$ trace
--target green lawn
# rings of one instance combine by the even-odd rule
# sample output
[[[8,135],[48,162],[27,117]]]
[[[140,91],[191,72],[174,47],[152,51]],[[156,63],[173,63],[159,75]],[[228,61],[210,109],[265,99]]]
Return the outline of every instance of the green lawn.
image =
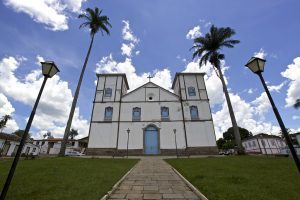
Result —
[[[57,158],[46,158],[34,160],[24,160],[20,161],[15,173],[14,177],[7,196],[6,200],[52,200],[56,199],[73,200],[80,200],[84,199],[88,200],[99,199],[131,168],[133,167],[137,160],[117,159],[95,159],[73,158]],[[2,188],[12,161],[13,160],[0,160],[0,187]]]
[[[288,158],[271,158],[244,156],[229,156],[231,157],[226,157],[178,159],[165,160],[174,167],[196,187],[210,200],[300,200],[300,175],[299,175],[292,159]]]

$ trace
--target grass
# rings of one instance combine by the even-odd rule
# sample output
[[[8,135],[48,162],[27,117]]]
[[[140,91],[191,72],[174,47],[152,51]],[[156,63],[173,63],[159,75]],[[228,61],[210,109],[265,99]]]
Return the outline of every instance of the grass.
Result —
[[[225,157],[181,159],[171,159],[166,161],[169,163],[175,168],[196,187],[210,200],[300,200],[300,175],[299,175],[292,159],[288,158],[269,158],[261,157],[239,156],[231,156],[229,157]]]
[[[18,165],[8,192],[6,200],[55,200],[62,199],[67,200],[86,199],[90,200],[99,199],[132,167],[138,160],[116,159],[95,159],[73,158],[57,158],[46,158],[34,160],[21,160]],[[0,160],[0,187],[2,188],[12,161],[13,160]]]

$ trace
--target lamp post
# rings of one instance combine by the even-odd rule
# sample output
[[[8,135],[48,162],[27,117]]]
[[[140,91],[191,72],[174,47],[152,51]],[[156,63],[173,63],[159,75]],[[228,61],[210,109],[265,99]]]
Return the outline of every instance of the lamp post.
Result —
[[[252,57],[247,63],[245,66],[249,68],[252,72],[258,75],[262,83],[268,97],[272,106],[274,113],[280,126],[282,132],[285,138],[287,144],[290,150],[293,157],[295,163],[298,169],[299,174],[300,172],[300,162],[298,157],[294,148],[291,140],[285,126],[279,113],[277,109],[269,91],[262,75],[263,70],[264,72],[264,67],[266,60],[260,58]]]
[[[178,157],[178,150],[177,146],[176,133],[176,129],[173,129],[174,134],[175,138],[175,142],[176,152],[177,159]]]
[[[127,159],[128,157],[128,151],[129,137],[130,129],[129,128],[126,130],[128,134],[127,143]]]
[[[15,171],[17,165],[23,148],[25,144],[33,119],[42,93],[47,80],[49,78],[53,77],[59,70],[53,61],[44,61],[46,62],[41,62],[42,66],[42,72],[44,76],[44,79],[41,87],[31,113],[24,132],[21,139],[20,144],[17,151],[12,164],[8,175],[5,183],[3,187],[2,191],[0,195],[0,200],[4,200],[6,196],[8,190]]]

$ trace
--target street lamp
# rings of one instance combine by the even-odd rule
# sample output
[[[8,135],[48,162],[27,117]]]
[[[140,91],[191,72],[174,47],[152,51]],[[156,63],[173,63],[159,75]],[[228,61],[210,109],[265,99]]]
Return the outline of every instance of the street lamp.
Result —
[[[175,142],[176,152],[177,159],[178,157],[178,151],[177,146],[176,133],[176,129],[173,129],[174,134],[175,138]]]
[[[129,137],[130,129],[129,128],[126,130],[128,134],[127,143],[127,159],[128,157],[128,151]]]
[[[249,68],[252,72],[257,74],[259,77],[262,83],[268,97],[272,106],[274,113],[280,126],[282,132],[285,138],[287,144],[290,150],[296,165],[298,169],[299,174],[300,172],[300,162],[298,157],[294,148],[291,140],[285,126],[279,113],[271,96],[266,84],[262,75],[263,70],[264,72],[264,67],[266,60],[260,58],[252,57],[247,63],[245,66]]]
[[[12,164],[8,175],[5,183],[3,187],[2,191],[0,195],[0,200],[4,200],[8,190],[15,171],[17,165],[23,148],[25,144],[33,119],[42,93],[47,80],[49,78],[53,77],[59,70],[53,61],[44,61],[46,62],[41,62],[42,66],[42,72],[44,76],[44,79],[41,87],[31,113],[24,132],[21,139],[20,144],[17,151]]]

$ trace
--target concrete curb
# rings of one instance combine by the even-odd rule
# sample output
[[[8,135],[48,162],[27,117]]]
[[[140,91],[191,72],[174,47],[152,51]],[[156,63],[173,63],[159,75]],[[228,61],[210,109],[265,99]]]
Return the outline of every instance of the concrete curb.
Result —
[[[209,200],[194,186],[183,176],[174,168],[171,166],[174,172],[182,179],[195,194],[202,200]]]
[[[109,198],[109,197],[118,187],[124,180],[129,174],[137,165],[141,160],[139,160],[124,176],[113,186],[111,190],[106,193],[100,200],[105,200]]]

